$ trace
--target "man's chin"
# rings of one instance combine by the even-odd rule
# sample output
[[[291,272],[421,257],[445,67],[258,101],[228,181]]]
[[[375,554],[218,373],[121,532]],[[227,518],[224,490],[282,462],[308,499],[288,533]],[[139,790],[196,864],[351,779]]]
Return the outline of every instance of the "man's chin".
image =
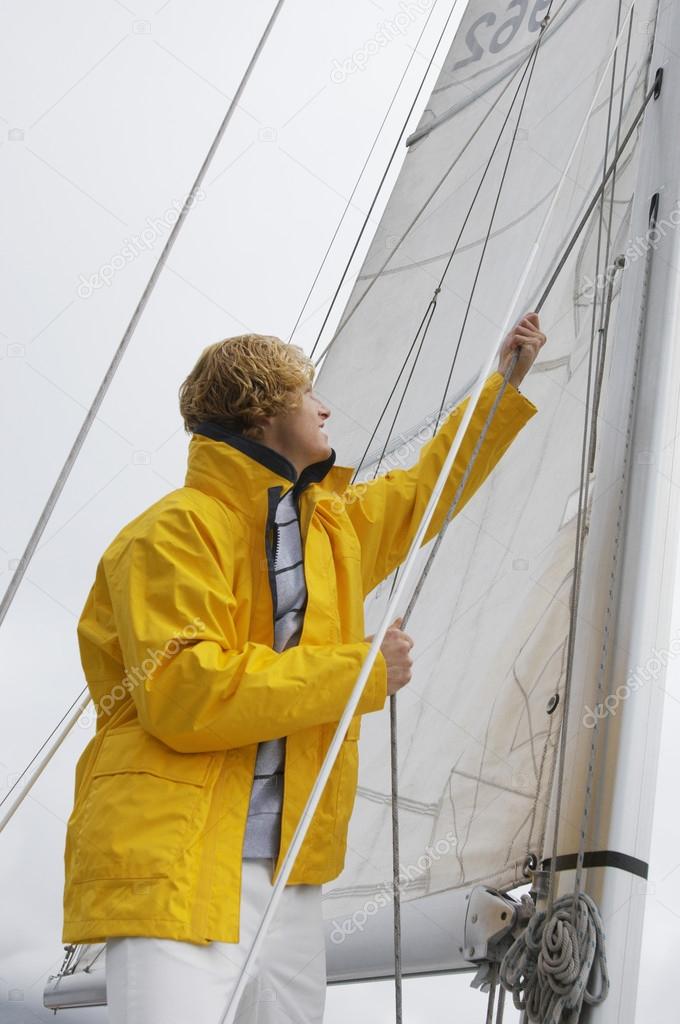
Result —
[[[332,447],[328,441],[318,447],[314,455],[309,461],[313,463],[324,461],[329,458],[332,452]]]

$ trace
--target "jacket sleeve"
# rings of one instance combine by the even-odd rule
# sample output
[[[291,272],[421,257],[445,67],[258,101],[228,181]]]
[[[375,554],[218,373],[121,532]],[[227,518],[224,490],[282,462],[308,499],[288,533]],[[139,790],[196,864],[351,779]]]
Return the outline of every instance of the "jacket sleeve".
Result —
[[[238,643],[236,623],[249,610],[239,603],[230,552],[216,551],[212,540],[196,513],[177,508],[165,509],[149,527],[128,541],[104,567],[126,672],[125,683],[136,705],[141,726],[178,752],[194,752],[229,749],[284,736],[301,729],[339,721],[370,645],[367,641],[326,645],[299,645],[279,653],[263,643]],[[379,652],[356,710],[358,714],[382,709],[386,698],[386,662]]]
[[[369,482],[353,484],[343,493],[343,500],[361,545],[364,594],[368,593],[405,560],[440,471],[464,414],[469,397],[457,405],[431,440],[422,447],[417,463],[409,469],[390,471]],[[538,411],[536,406],[509,384],[500,402],[466,484],[457,508],[459,513],[490,473],[526,422]],[[503,380],[501,373],[493,373],[486,382],[423,542],[428,543],[441,529],[482,428]]]

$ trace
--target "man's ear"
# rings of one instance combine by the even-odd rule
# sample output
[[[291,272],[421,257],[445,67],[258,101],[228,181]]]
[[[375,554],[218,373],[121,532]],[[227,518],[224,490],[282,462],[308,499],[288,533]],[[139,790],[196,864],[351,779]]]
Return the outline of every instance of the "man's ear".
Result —
[[[271,424],[272,418],[270,417],[261,416],[254,419],[253,423],[242,431],[244,435],[255,440],[261,440],[265,432],[265,429]]]

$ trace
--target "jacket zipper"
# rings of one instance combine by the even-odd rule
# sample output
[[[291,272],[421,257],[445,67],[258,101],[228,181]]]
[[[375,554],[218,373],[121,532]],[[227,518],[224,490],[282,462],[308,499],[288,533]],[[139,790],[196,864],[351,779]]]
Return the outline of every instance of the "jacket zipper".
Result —
[[[287,741],[285,745],[284,768],[284,772],[282,778],[283,789],[281,806],[280,829],[280,838],[279,849],[274,860],[274,865],[272,877],[272,884],[277,880],[282,860],[281,854],[283,839],[283,828],[285,813],[287,765],[289,754],[289,749]],[[307,528],[303,537],[302,534],[302,511],[300,507],[300,496],[298,495],[296,502],[301,534],[301,547],[303,562],[303,574],[305,567],[305,561],[309,521],[307,523]],[[313,503],[309,516],[310,521],[314,511],[314,505]],[[306,573],[305,575],[305,586],[307,590]],[[303,630],[301,630],[301,637],[304,630],[304,619],[303,621]]]
[[[275,522],[272,526],[272,542],[271,546],[272,554],[272,563],[275,570],[276,568],[279,544],[279,527]]]

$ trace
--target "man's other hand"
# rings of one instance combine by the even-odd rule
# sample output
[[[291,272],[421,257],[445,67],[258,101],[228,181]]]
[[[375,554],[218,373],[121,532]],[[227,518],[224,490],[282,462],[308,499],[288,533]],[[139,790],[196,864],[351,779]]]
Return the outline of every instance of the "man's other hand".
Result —
[[[393,624],[387,629],[380,648],[387,665],[387,695],[392,695],[408,683],[411,679],[412,660],[410,652],[414,642],[412,638],[400,628],[402,619],[398,617]],[[371,642],[373,634],[365,639]]]

